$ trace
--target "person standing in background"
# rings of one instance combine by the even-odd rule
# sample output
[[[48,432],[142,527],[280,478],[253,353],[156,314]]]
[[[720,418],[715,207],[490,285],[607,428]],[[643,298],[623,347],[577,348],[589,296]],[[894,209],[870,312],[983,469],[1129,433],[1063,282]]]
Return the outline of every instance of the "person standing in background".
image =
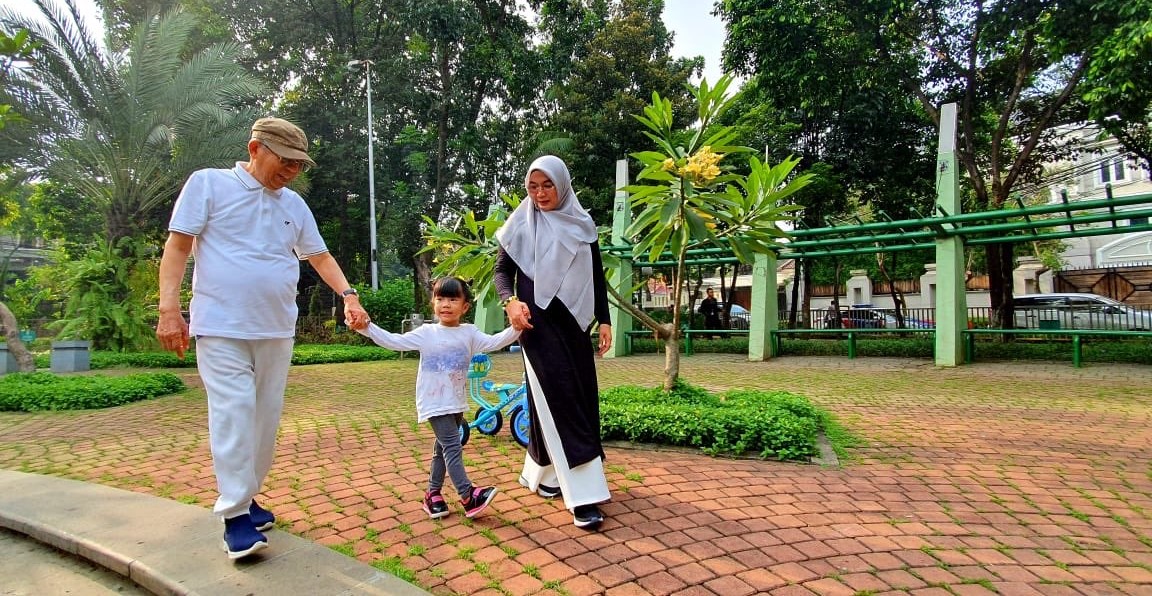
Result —
[[[720,309],[718,301],[715,297],[713,288],[707,288],[706,293],[706,298],[701,301],[698,311],[704,318],[705,329],[712,330],[716,330],[721,329]],[[715,336],[709,334],[708,337],[711,338]]]

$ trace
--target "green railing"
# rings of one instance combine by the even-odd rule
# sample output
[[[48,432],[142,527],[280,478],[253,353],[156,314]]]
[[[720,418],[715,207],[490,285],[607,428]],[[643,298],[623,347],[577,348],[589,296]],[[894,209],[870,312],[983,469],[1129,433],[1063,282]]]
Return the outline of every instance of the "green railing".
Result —
[[[681,328],[681,334],[684,339],[683,343],[686,357],[694,354],[693,341],[693,336],[701,336],[712,335],[727,336],[748,335],[749,329],[693,329]],[[632,339],[635,337],[652,337],[654,340],[654,332],[648,329],[626,331],[625,336],[627,341],[626,350],[629,355],[633,353]]]
[[[856,337],[860,335],[919,333],[935,334],[935,328],[841,328],[819,329],[798,329],[777,329],[769,331],[771,346],[771,355],[775,357],[781,354],[781,336],[786,335],[845,335],[848,343],[848,358],[855,358],[857,354]]]
[[[1078,368],[1082,366],[1083,348],[1083,338],[1088,337],[1128,338],[1137,337],[1152,337],[1152,331],[1101,330],[1047,329],[970,329],[962,331],[965,338],[965,362],[970,363],[974,360],[976,348],[976,335],[1026,336],[1037,336],[1049,338],[1056,337],[1069,337],[1071,341],[1073,366]]]

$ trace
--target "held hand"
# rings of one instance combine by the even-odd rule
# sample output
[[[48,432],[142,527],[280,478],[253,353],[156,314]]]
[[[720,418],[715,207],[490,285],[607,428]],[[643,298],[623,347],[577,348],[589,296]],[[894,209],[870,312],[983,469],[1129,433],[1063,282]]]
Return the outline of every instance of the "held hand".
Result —
[[[156,335],[163,349],[176,352],[177,357],[183,360],[189,345],[189,339],[188,324],[181,313],[173,311],[165,313],[161,313],[157,324]]]
[[[516,329],[521,331],[534,328],[530,322],[531,314],[528,305],[518,300],[512,300],[505,305],[505,311],[508,316],[511,326]]]
[[[602,357],[611,349],[613,340],[611,325],[605,324],[601,324],[599,327],[599,344],[598,355]]]
[[[345,320],[349,327],[354,330],[360,330],[366,328],[370,322],[370,318],[367,312],[360,304],[358,300],[345,299],[344,310]]]

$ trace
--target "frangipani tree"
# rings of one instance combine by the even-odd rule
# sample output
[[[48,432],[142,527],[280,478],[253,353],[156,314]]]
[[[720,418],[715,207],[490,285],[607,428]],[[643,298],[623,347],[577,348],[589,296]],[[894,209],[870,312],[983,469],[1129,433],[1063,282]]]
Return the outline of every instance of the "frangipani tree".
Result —
[[[509,213],[520,204],[521,199],[514,195],[502,195],[501,200],[504,206],[491,209],[486,219],[478,219],[471,210],[465,209],[449,224],[437,222],[426,216],[424,236],[428,244],[419,253],[434,252],[434,277],[453,275],[469,281],[476,295],[481,297],[491,286],[499,244],[494,235],[503,224]]]
[[[698,121],[691,130],[679,130],[674,127],[671,102],[654,93],[652,101],[637,118],[656,145],[656,150],[631,154],[645,167],[637,177],[638,184],[625,187],[632,197],[633,207],[641,210],[625,234],[634,239],[633,258],[647,257],[649,262],[671,261],[675,263],[669,291],[672,297],[672,322],[661,324],[617,294],[616,300],[665,343],[666,362],[664,388],[670,390],[679,375],[680,324],[686,283],[688,251],[695,248],[726,247],[743,263],[750,263],[755,255],[777,251],[787,234],[780,224],[794,220],[800,207],[786,202],[787,198],[811,182],[811,175],[792,176],[798,159],[788,159],[774,166],[760,162],[752,148],[737,145],[735,128],[715,124],[736,98],[728,93],[732,76],[724,76],[710,89],[706,80],[693,92],[698,108]],[[737,163],[737,157],[749,156],[743,163]]]
[[[776,251],[787,234],[779,224],[794,220],[799,207],[784,200],[809,183],[811,175],[792,176],[798,160],[792,158],[774,166],[760,162],[752,148],[736,145],[734,128],[714,124],[735,99],[727,94],[732,78],[725,75],[713,88],[705,80],[693,93],[698,105],[697,125],[687,130],[673,128],[671,102],[656,95],[637,120],[645,126],[644,134],[655,142],[656,150],[631,154],[644,165],[635,185],[625,187],[639,212],[626,235],[634,240],[632,254],[621,258],[647,258],[649,262],[672,260],[676,263],[670,291],[673,296],[673,322],[661,324],[629,300],[630,292],[620,292],[608,285],[613,301],[665,342],[666,358],[664,388],[671,389],[679,375],[679,352],[682,291],[686,283],[687,253],[691,248],[726,247],[742,262],[751,263],[755,255]],[[426,219],[427,251],[436,251],[435,275],[453,274],[471,280],[478,296],[490,286],[497,247],[494,235],[507,216],[499,208],[482,220],[467,210],[449,225]],[[505,196],[505,202],[513,209],[519,199]],[[619,261],[606,254],[604,261],[609,266]],[[736,163],[736,156],[748,156],[742,163]]]

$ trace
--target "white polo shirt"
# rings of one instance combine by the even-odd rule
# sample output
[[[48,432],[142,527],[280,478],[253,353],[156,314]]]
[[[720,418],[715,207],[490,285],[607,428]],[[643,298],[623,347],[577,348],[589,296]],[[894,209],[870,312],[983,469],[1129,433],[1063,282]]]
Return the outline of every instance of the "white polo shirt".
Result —
[[[251,339],[289,338],[294,336],[297,313],[296,298],[301,260],[328,251],[311,211],[300,195],[289,189],[268,190],[238,164],[232,169],[204,169],[193,173],[184,186],[175,204],[168,230],[194,236],[193,253],[195,263],[192,286],[193,294],[190,307],[190,330],[191,335]]]

